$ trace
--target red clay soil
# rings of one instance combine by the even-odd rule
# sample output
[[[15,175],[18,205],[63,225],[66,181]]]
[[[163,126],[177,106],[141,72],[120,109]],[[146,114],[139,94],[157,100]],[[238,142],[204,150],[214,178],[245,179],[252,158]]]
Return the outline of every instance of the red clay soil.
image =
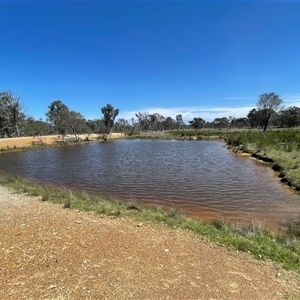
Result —
[[[43,202],[40,199],[17,193],[0,185],[0,299],[245,299],[300,299],[299,276],[293,272],[288,272],[268,262],[257,260],[249,255],[227,250],[187,231],[178,229],[170,229],[163,225],[156,225],[148,223],[141,223],[128,219],[119,219],[104,217],[89,213],[63,209],[61,205]]]

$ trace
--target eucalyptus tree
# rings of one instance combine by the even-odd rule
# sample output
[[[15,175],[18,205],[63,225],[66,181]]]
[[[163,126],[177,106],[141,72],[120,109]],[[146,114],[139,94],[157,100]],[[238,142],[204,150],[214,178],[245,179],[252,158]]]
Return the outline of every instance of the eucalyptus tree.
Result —
[[[157,122],[156,126],[157,130],[158,130],[162,131],[164,127],[164,123],[166,122],[166,118],[160,114],[158,113],[156,113],[157,118]]]
[[[265,93],[259,96],[259,97],[258,101],[256,105],[258,109],[259,112],[260,110],[260,118],[263,128],[264,132],[266,130],[271,118],[274,113],[282,107],[283,101],[280,96],[273,92],[269,93]]]
[[[0,92],[0,127],[1,135],[9,137],[15,136],[20,137],[20,131],[21,127],[24,123],[25,115],[23,111],[24,107],[20,97],[16,95],[9,91],[7,92]]]
[[[177,128],[179,131],[184,124],[182,117],[182,114],[178,114],[177,116],[176,114],[176,122]]]
[[[235,128],[244,128],[249,126],[249,122],[248,118],[244,117],[240,117],[242,118],[232,118],[230,123],[230,127]]]
[[[149,126],[152,131],[156,130],[157,132],[157,125],[159,121],[156,113],[152,114],[151,113],[148,117],[149,122]]]
[[[132,131],[135,131],[133,132],[138,131],[137,129],[138,125],[138,121],[137,123],[134,117],[132,117],[131,120],[131,125]]]
[[[48,123],[44,121],[40,118],[39,120],[35,120],[33,117],[29,117],[25,119],[24,124],[24,135],[27,136],[39,136],[48,135],[52,133],[51,131],[51,127]]]
[[[68,107],[60,100],[57,100],[53,102],[48,106],[49,110],[45,115],[47,116],[47,121],[54,127],[55,131],[62,135],[63,140],[65,135],[66,135],[69,123],[69,119],[68,119],[70,112]]]
[[[81,113],[73,111],[70,111],[67,117],[68,123],[67,130],[69,130],[71,134],[73,134],[76,141],[80,140],[79,139],[79,135],[85,133],[86,133],[89,131],[87,125],[86,126],[86,121]]]
[[[150,129],[154,131],[163,130],[164,126],[165,117],[164,117],[158,113],[156,113],[148,115],[148,120]]]
[[[140,131],[147,131],[150,127],[149,113],[145,112],[139,112],[134,115],[137,117],[138,125]]]
[[[254,128],[260,126],[262,126],[261,118],[260,114],[261,116],[261,111],[256,110],[258,109],[253,108],[247,115],[248,121],[251,127]]]
[[[295,106],[292,106],[285,109],[282,109],[277,115],[275,121],[278,124],[275,124],[281,127],[293,127],[300,126],[300,108]]]
[[[174,129],[175,127],[175,122],[171,117],[167,117],[164,121],[164,127],[165,131]]]
[[[131,128],[131,126],[128,121],[122,118],[121,119],[117,119],[119,120],[115,123],[115,130],[118,132],[126,132],[130,130]]]
[[[189,121],[190,126],[191,126],[195,129],[199,129],[203,128],[204,124],[205,126],[206,121],[200,117],[196,117],[191,121]]]
[[[119,113],[119,109],[115,109],[111,104],[107,104],[107,105],[101,108],[102,114],[103,114],[104,124],[106,128],[107,133],[110,134],[114,125],[114,121],[117,116]]]
[[[229,119],[227,117],[224,117],[220,118],[215,118],[213,122],[215,127],[218,129],[228,128],[230,123],[229,124]]]
[[[295,127],[300,125],[300,108],[295,106],[291,106],[286,109],[288,112],[288,117],[287,124],[288,122],[288,127]]]
[[[101,133],[105,132],[106,128],[103,119],[97,118],[99,119],[87,120],[86,123],[87,127],[92,131],[90,132],[97,134],[97,133]]]

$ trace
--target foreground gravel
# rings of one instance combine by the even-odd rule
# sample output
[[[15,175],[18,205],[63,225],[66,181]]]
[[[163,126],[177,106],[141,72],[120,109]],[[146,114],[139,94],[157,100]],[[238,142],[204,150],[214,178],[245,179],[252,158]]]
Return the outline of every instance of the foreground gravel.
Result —
[[[139,223],[133,220],[102,217],[89,213],[63,209],[61,205],[43,202],[39,199],[16,193],[0,185],[0,299],[254,299],[300,299],[299,276],[275,267],[269,262],[256,260],[246,254],[237,253],[211,243],[205,239],[183,230],[171,230],[162,225],[155,225],[147,223]]]

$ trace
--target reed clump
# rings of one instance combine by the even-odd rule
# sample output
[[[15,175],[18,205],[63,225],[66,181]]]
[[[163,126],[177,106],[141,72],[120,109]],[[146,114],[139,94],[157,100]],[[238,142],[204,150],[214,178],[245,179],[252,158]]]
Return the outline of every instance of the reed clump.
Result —
[[[188,230],[200,235],[208,240],[238,251],[243,251],[251,253],[258,259],[270,259],[283,265],[285,268],[300,271],[300,252],[299,227],[296,231],[290,230],[287,235],[282,234],[276,238],[270,234],[266,228],[262,228],[259,224],[254,223],[250,224],[241,224],[220,220],[216,220],[211,223],[203,222],[198,218],[191,217],[176,208],[168,209],[155,205],[146,205],[133,201],[122,201],[118,199],[110,199],[80,191],[73,190],[32,182],[19,176],[7,174],[0,174],[0,184],[13,188],[21,193],[26,193],[33,196],[39,196],[42,201],[49,201],[62,204],[63,208],[87,211],[92,211],[102,216],[130,218],[141,221],[146,221],[165,224],[172,228],[180,228]]]

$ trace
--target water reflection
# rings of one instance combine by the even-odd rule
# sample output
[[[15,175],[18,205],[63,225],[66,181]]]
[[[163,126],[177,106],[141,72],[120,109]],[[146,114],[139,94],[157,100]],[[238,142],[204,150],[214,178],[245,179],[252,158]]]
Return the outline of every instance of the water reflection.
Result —
[[[273,171],[269,168],[248,158],[238,156],[225,149],[223,143],[212,141],[197,141],[123,140],[103,143],[95,143],[73,146],[4,154],[0,155],[0,168],[4,170],[19,174],[34,180],[75,188],[112,197],[118,197],[124,199],[134,199],[142,201],[176,207],[190,213],[199,215],[205,219],[220,217],[229,217],[233,219],[249,218],[267,222],[269,226],[278,226],[278,221],[300,211],[300,196],[284,188],[275,176]]]

